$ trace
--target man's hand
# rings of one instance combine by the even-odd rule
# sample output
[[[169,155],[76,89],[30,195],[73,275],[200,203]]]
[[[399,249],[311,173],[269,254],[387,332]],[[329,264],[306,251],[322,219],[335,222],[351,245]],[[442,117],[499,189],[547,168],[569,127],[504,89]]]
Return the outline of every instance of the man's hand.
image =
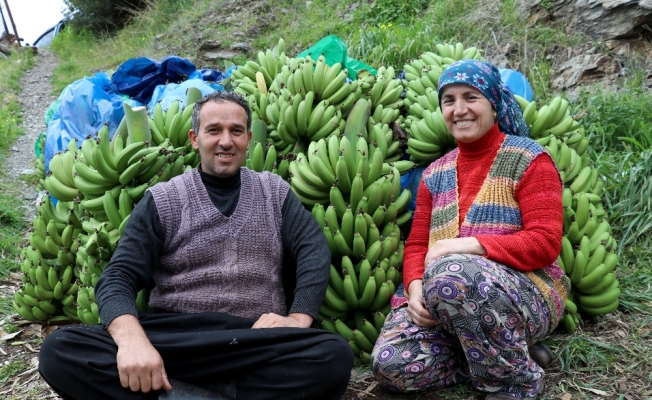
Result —
[[[264,328],[292,327],[307,328],[311,326],[313,319],[310,315],[301,313],[294,313],[290,314],[286,317],[272,313],[264,314],[256,321],[252,327],[253,329]]]
[[[408,291],[409,295],[408,308],[408,314],[411,319],[417,326],[424,327],[431,327],[437,325],[437,323],[425,307],[425,304],[423,300],[422,287],[422,280],[417,279],[410,282]]]
[[[151,344],[145,334],[137,319],[131,315],[122,315],[113,320],[107,329],[118,346],[117,359],[117,364],[121,385],[125,388],[130,388],[133,392],[140,391],[146,393],[152,390],[158,390],[162,388],[166,390],[172,389],[167,377],[161,356]]]
[[[434,245],[430,247],[424,261],[426,268],[430,263],[430,262],[439,257],[448,254],[473,254],[482,255],[486,254],[486,250],[475,237],[467,237],[461,238],[445,239],[436,241]]]

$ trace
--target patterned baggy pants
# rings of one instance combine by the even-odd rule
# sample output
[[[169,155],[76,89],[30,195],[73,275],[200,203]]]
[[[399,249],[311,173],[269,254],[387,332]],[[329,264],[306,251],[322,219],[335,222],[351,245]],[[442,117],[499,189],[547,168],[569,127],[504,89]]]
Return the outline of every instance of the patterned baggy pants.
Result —
[[[477,389],[491,393],[498,392],[508,394],[516,398],[535,396],[545,372],[529,356],[528,345],[542,340],[549,330],[549,311],[538,288],[525,274],[480,256],[453,254],[437,258],[426,269],[423,279],[423,296],[426,307],[438,325],[428,328],[416,326],[409,317],[406,306],[393,309],[388,315],[371,355],[373,372],[380,384],[389,390],[400,392],[418,391],[443,387],[470,380]]]

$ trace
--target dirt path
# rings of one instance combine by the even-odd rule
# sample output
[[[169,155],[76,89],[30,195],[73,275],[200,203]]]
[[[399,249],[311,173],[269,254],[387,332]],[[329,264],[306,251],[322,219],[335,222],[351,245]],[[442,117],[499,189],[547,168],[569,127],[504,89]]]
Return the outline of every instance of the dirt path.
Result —
[[[35,173],[32,162],[35,158],[35,142],[40,133],[46,130],[44,119],[44,114],[51,103],[58,98],[51,94],[52,88],[50,81],[52,73],[58,62],[53,54],[48,50],[40,49],[34,67],[26,73],[20,81],[22,92],[20,99],[21,106],[23,110],[23,122],[22,126],[25,132],[10,148],[10,152],[4,160],[3,169],[5,173],[3,179],[15,182],[17,191],[21,194],[24,201],[25,219],[30,222],[33,220],[36,208],[37,193],[32,185],[21,178],[22,175],[30,175]]]

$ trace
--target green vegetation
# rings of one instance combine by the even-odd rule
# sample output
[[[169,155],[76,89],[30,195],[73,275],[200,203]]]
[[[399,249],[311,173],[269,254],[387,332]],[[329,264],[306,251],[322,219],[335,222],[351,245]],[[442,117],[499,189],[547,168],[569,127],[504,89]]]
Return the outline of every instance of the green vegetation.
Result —
[[[0,60],[0,153],[4,152],[22,132],[19,127],[21,119],[17,96],[20,88],[18,82],[24,71],[33,65],[33,56],[28,52],[24,53],[15,52],[11,57],[5,60]]]
[[[123,27],[131,12],[136,9],[141,8],[146,2],[143,0],[64,0],[68,9],[67,16],[71,21],[72,25],[80,29],[85,29],[98,30],[102,32],[109,32]]]
[[[430,2],[429,0],[415,0],[411,1],[401,0],[377,0],[376,2],[372,3],[368,11],[365,15],[365,21],[372,23],[383,23],[400,20],[404,20],[408,17],[412,17],[418,14],[427,8]]]
[[[621,252],[626,247],[636,242],[639,237],[652,228],[652,205],[649,201],[652,191],[652,124],[649,117],[649,111],[652,106],[652,96],[636,86],[625,88],[617,93],[607,93],[600,91],[584,94],[578,105],[578,111],[585,116],[581,120],[587,130],[596,162],[607,180],[605,200],[614,229],[620,236]]]
[[[5,382],[12,377],[28,368],[28,366],[26,362],[22,360],[18,360],[4,365],[0,368],[0,384]]]
[[[16,199],[21,197],[15,192],[16,188],[6,183],[0,183],[0,277],[6,276],[10,272],[17,271],[20,265],[18,260],[18,256],[23,245],[23,236],[27,226],[23,220],[23,212],[20,207],[20,203],[16,203]],[[0,304],[0,311],[12,308]]]
[[[8,323],[7,323],[2,326],[2,330],[7,333],[9,334],[17,332],[19,329],[19,327],[15,325]]]

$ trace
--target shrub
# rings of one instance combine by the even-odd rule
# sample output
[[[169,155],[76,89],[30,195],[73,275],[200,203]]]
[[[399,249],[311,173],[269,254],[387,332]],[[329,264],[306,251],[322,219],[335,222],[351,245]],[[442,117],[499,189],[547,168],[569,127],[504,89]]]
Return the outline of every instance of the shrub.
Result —
[[[366,14],[366,21],[379,24],[401,20],[406,20],[418,14],[427,8],[430,2],[429,0],[376,0],[369,10]]]
[[[85,29],[95,33],[105,33],[112,32],[123,27],[136,10],[143,8],[146,4],[146,0],[64,0],[68,8],[68,14],[65,16],[70,19],[70,24],[75,28],[79,30]]]

